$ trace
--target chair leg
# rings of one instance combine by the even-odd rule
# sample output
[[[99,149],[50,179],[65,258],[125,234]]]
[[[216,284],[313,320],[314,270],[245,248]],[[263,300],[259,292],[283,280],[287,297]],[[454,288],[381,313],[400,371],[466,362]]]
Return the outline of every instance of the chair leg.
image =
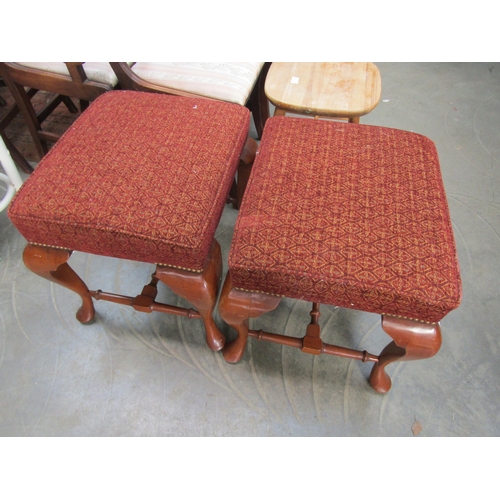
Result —
[[[41,159],[48,151],[48,146],[45,140],[41,139],[39,135],[41,131],[41,124],[30,100],[30,96],[21,85],[13,82],[6,82],[9,84],[9,88],[21,113],[22,113],[29,131],[35,144],[38,153]]]
[[[250,175],[252,167],[258,147],[256,141],[249,137],[246,142],[244,149],[240,157],[237,176],[236,195],[236,202],[233,204],[234,208],[240,208],[243,197]]]
[[[70,113],[78,113],[79,110],[78,109],[71,99],[70,97],[65,96],[64,95],[62,100]]]
[[[391,382],[390,378],[385,371],[385,367],[390,363],[398,361],[406,361],[423,359],[432,357],[437,353],[441,345],[441,333],[439,324],[429,324],[401,318],[386,316],[382,316],[382,327],[385,332],[395,340],[389,344],[384,348],[379,356],[379,360],[372,369],[370,377],[370,384],[378,393],[385,393],[389,391],[391,387]]]
[[[67,288],[80,295],[82,301],[82,305],[78,310],[76,316],[81,323],[88,323],[94,318],[95,312],[93,302],[86,285],[67,263],[72,252],[68,250],[39,246],[28,244],[25,249],[23,255],[23,260],[27,268],[36,274],[44,278]]]
[[[215,323],[213,317],[213,313],[216,305],[222,273],[222,259],[220,245],[214,238],[205,269],[200,273],[191,272],[164,266],[157,266],[156,273],[156,277],[166,285],[175,293],[193,304],[200,314],[202,318],[205,328],[207,345],[214,351],[218,351],[222,349],[225,343],[225,338]]]
[[[270,115],[269,114],[269,103],[265,93],[265,80],[271,64],[266,62],[263,67],[250,96],[248,106],[252,113],[258,137],[259,140],[262,135],[265,124]]]
[[[226,344],[223,350],[223,355],[225,360],[230,363],[235,363],[239,361],[243,355],[246,345],[249,333],[249,318],[255,318],[266,312],[272,311],[279,305],[281,298],[276,296],[268,295],[255,292],[249,292],[238,290],[233,288],[231,275],[228,271],[219,302],[219,311],[223,320],[238,331],[238,337],[234,340]]]

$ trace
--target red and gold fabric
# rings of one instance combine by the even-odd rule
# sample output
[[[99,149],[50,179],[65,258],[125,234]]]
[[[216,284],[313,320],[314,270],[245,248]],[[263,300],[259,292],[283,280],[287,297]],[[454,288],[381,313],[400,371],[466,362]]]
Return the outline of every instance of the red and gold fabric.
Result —
[[[436,147],[430,139],[415,133],[382,127],[286,117],[274,117],[267,122],[236,225],[229,261],[233,284],[237,288],[383,314],[395,315],[428,322],[437,322],[461,302],[461,282],[454,238]]]
[[[247,109],[238,105],[199,98],[188,98],[143,92],[111,91],[98,98],[75,122],[42,160],[11,203],[8,214],[15,226],[30,243],[58,247],[101,255],[166,265],[196,271],[203,269],[249,131],[250,115]]]

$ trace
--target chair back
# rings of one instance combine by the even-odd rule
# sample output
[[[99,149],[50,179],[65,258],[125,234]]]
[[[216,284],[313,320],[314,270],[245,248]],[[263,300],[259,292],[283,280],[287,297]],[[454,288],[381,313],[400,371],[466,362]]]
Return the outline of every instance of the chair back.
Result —
[[[57,63],[32,63],[0,62],[0,76],[9,88],[18,109],[23,115],[40,157],[44,156],[48,151],[47,142],[57,142],[59,135],[42,130],[42,122],[63,101],[71,112],[79,111],[70,98],[76,98],[80,100],[80,107],[82,111],[87,107],[89,102],[94,100],[104,93],[114,88],[118,81],[108,64],[110,80],[95,77],[105,71],[99,71],[100,65],[108,63],[87,63],[79,62]],[[32,104],[31,99],[39,91],[44,91],[55,95],[41,111],[36,111]],[[97,69],[91,65],[97,65]]]

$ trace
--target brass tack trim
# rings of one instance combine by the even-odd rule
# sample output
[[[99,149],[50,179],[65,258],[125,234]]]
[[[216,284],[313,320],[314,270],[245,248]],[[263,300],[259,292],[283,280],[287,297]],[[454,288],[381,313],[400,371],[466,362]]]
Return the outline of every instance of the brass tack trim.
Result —
[[[381,315],[393,317],[403,319],[405,319],[417,322],[426,324],[433,325],[439,324],[439,322],[431,322],[414,318],[409,317],[405,316],[390,314],[385,313],[381,313]]]
[[[184,267],[171,265],[155,263],[154,265],[156,265],[162,267],[169,267],[186,271],[197,273],[199,274],[203,272],[203,270],[199,270],[187,268]],[[29,242],[31,244],[35,246],[39,246],[49,248],[60,249],[73,252],[75,250],[68,248],[59,246],[43,244],[39,243]],[[87,252],[81,252],[84,253],[89,253]],[[139,261],[137,262],[141,262],[143,261]],[[146,263],[148,262],[143,262]]]
[[[154,264],[160,267],[166,267],[173,268],[185,271],[192,272],[199,274],[203,273],[203,269],[201,270],[192,269],[173,265],[156,263]]]
[[[284,295],[275,294],[258,290],[249,290],[237,287],[233,287],[234,289],[245,292],[250,293],[258,293],[267,295],[272,296],[283,298],[290,298]]]
[[[39,243],[29,242],[29,244],[36,246],[46,247],[47,248],[60,249],[73,252],[74,250],[69,248],[52,245],[43,244]]]

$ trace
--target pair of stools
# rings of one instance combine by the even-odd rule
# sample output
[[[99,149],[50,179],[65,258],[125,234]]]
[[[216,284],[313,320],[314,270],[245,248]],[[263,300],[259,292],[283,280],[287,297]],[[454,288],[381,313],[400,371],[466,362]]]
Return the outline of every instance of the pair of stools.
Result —
[[[250,115],[245,107],[211,100],[127,91],[112,91],[101,96],[81,115],[45,157],[9,206],[10,219],[28,241],[23,257],[28,269],[79,294],[83,301],[76,318],[85,324],[94,318],[93,298],[116,302],[144,312],[159,311],[203,319],[208,346],[233,364],[242,358],[248,335],[299,348],[310,354],[326,353],[375,362],[369,382],[381,394],[391,387],[384,366],[394,361],[426,358],[436,354],[441,344],[439,321],[460,303],[461,285],[453,235],[436,150],[430,140],[418,134],[380,127],[283,117],[269,118],[256,156],[254,143],[248,136]],[[152,279],[136,298],[89,289],[67,263],[72,250],[156,264]],[[378,356],[321,342],[318,317],[320,302],[382,315],[382,328],[394,339]],[[238,338],[228,343],[213,318],[222,274],[221,250],[214,236],[237,170],[248,170],[255,158],[237,221],[229,258],[229,268],[218,306],[223,320],[237,330]],[[282,296],[312,302],[311,322],[303,339],[249,329],[249,319],[276,308]],[[196,311],[156,302],[158,280],[192,304]]]

